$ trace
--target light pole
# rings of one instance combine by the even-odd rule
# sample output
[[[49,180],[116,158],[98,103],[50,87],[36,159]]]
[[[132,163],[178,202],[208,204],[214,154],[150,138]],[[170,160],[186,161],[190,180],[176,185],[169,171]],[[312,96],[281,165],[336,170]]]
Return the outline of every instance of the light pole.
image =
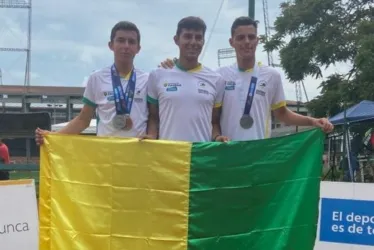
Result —
[[[254,20],[255,18],[255,0],[249,0],[248,3],[248,16]]]
[[[56,107],[61,107],[64,105],[60,104],[47,104],[48,107],[53,107],[53,114],[52,112],[53,120],[53,124],[56,124]]]
[[[220,68],[221,64],[221,60],[224,59],[234,58],[236,57],[235,50],[232,48],[222,48],[224,49],[219,49],[217,54],[218,56],[218,65]]]

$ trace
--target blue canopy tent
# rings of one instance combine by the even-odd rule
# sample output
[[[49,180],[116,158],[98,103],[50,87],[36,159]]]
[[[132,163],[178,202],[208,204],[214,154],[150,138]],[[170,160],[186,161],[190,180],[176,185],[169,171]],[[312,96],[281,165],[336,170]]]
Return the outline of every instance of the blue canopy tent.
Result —
[[[343,139],[344,149],[344,155],[346,155],[348,164],[349,174],[349,180],[352,181],[354,180],[354,173],[357,167],[353,167],[355,160],[355,156],[351,152],[350,137],[351,139],[350,125],[354,123],[358,123],[368,121],[374,121],[374,102],[372,101],[364,100],[359,103],[349,108],[334,116],[329,118],[329,120],[334,126],[340,125],[344,125]],[[330,150],[331,138],[329,141],[329,152]]]
[[[342,125],[346,122],[349,123],[353,123],[371,120],[373,119],[374,121],[374,101],[372,101],[364,100],[357,104],[338,114],[330,118],[329,119],[330,122],[335,125]]]

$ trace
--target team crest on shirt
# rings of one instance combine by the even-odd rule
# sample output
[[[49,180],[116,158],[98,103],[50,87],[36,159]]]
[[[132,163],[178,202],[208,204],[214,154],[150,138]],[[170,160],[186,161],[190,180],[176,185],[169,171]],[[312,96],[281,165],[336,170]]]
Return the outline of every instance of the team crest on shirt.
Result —
[[[104,97],[108,100],[106,101],[113,101],[114,100],[114,96],[113,91],[104,91],[103,93]]]
[[[141,91],[142,90],[138,89],[135,91],[135,95],[134,100],[135,102],[139,103],[143,102],[143,99],[141,95]]]
[[[202,81],[200,81],[199,83],[198,81],[198,86],[202,88],[204,88],[206,86],[206,82]]]
[[[207,89],[206,91],[206,82],[204,81],[199,81],[198,84],[198,93],[200,94],[204,94],[208,95],[209,93]]]
[[[179,89],[177,88],[181,86],[181,84],[179,83],[169,83],[165,82],[163,85],[166,89],[167,92],[171,92],[176,91]]]
[[[233,81],[227,81],[226,83],[225,90],[235,90],[236,83]]]
[[[266,81],[262,80],[263,81],[260,81],[258,85],[260,86],[258,87],[265,88],[267,84]]]
[[[265,89],[267,84],[266,81],[263,80],[258,83],[258,88],[256,90],[256,94],[260,95],[264,97],[266,94]]]

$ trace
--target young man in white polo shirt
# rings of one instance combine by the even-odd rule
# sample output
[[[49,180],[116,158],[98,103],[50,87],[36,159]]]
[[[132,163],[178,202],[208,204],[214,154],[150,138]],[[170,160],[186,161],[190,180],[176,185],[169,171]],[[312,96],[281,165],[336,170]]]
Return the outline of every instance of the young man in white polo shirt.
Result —
[[[118,23],[112,28],[109,47],[114,52],[114,64],[94,72],[89,77],[85,90],[83,100],[84,105],[79,115],[71,121],[62,129],[57,133],[68,134],[78,134],[85,130],[89,125],[96,111],[97,119],[97,136],[104,136],[129,137],[135,137],[146,132],[148,112],[146,99],[147,91],[146,85],[148,78],[148,74],[133,67],[133,59],[140,50],[140,33],[136,25],[130,22],[123,21]],[[48,132],[36,129],[36,140],[38,144],[43,143],[43,133]]]
[[[267,138],[271,136],[271,110],[277,119],[289,125],[306,126],[313,126],[322,128],[326,132],[331,132],[333,126],[326,118],[318,119],[307,116],[303,116],[289,110],[286,106],[286,101],[282,82],[280,74],[272,67],[262,65],[256,61],[255,53],[259,40],[257,34],[257,22],[248,17],[241,17],[232,22],[230,44],[235,50],[237,59],[237,63],[227,67],[223,67],[217,70],[227,81],[225,91],[224,104],[221,119],[222,132],[227,134],[232,140],[253,140]]]
[[[240,17],[235,20],[231,28],[231,37],[229,40],[230,44],[235,50],[237,59],[237,63],[229,66],[222,67],[217,70],[226,81],[225,92],[221,117],[221,123],[222,133],[230,138],[230,140],[241,141],[269,138],[271,134],[271,110],[277,119],[289,125],[306,126],[313,126],[322,128],[326,132],[331,132],[334,126],[325,118],[318,119],[300,115],[290,110],[286,107],[286,102],[280,74],[273,68],[262,64],[256,61],[255,54],[259,39],[257,35],[257,22],[248,17]],[[169,60],[162,63],[162,67],[172,67],[173,63]]]
[[[206,27],[204,21],[197,17],[186,17],[179,22],[176,34],[174,40],[180,51],[180,55],[175,67],[171,69],[158,68],[150,73],[148,84],[149,120],[148,121],[148,133],[147,138],[167,140],[196,142],[217,141],[226,141],[226,137],[221,135],[220,122],[220,113],[221,109],[225,83],[221,76],[217,73],[199,63],[198,59],[204,44],[204,38]]]

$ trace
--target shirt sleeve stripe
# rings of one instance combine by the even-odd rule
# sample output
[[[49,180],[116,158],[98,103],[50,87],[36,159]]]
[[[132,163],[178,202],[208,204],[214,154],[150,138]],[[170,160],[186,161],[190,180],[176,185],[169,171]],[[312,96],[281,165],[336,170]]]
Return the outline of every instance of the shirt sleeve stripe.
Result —
[[[82,102],[85,104],[95,108],[97,107],[97,104],[96,104],[87,98],[85,97],[83,97]]]
[[[278,103],[272,105],[271,108],[273,110],[279,109],[279,108],[287,106],[286,105],[286,101],[282,101]]]
[[[158,105],[158,100],[153,98],[148,95],[147,98],[147,100],[149,103]]]

